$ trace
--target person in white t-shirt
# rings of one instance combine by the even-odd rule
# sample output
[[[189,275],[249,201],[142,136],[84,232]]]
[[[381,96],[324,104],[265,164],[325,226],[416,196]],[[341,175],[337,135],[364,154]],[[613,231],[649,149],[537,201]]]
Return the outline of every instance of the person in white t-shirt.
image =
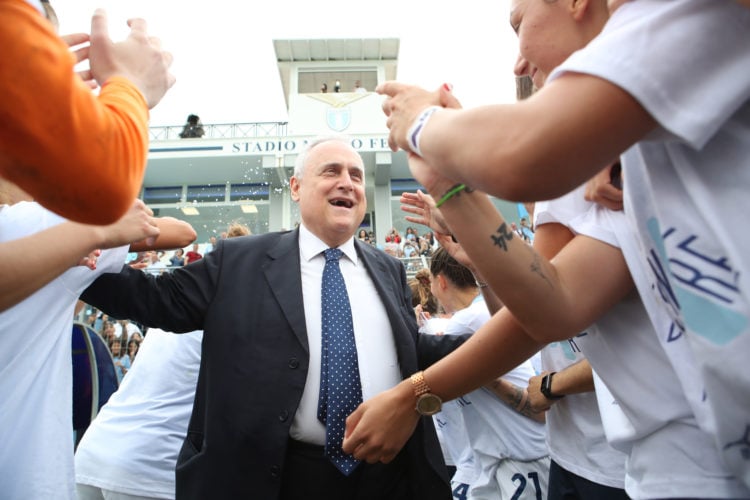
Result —
[[[555,380],[555,394],[561,399],[547,400],[543,395],[537,403],[540,376],[528,379],[528,402],[533,410],[546,411],[547,441],[551,462],[548,498],[628,498],[624,491],[625,467],[625,454],[613,448],[607,441],[593,388],[592,371],[581,349],[589,332],[584,332],[576,337],[551,344],[540,351],[544,370],[561,372]],[[593,204],[584,200],[583,187],[557,200],[536,203],[539,238],[534,244],[552,255],[565,240],[560,240],[561,225],[586,212]],[[419,192],[402,194],[402,210],[417,215],[406,218],[410,221],[425,224],[434,229],[445,248],[462,259],[468,265],[472,265],[460,246],[441,234],[450,231],[431,197]],[[570,240],[573,235],[568,231]]]
[[[593,376],[585,354],[585,347],[590,337],[590,331],[584,331],[573,337],[547,345],[541,350],[543,374],[529,380],[528,393],[533,406],[538,395],[547,409],[547,441],[552,462],[550,469],[550,500],[561,498],[627,498],[625,491],[625,453],[613,448],[607,441],[597,402],[597,395],[593,391]],[[570,221],[587,211],[594,204],[584,199],[584,185],[559,199],[535,203],[534,222],[536,229],[535,247],[546,257],[553,257],[573,235],[568,228]],[[546,382],[545,376],[549,378],[550,386],[548,397],[540,393],[541,383]]]
[[[706,412],[695,412],[701,426],[715,436],[715,445],[734,474],[750,486],[750,421],[746,402],[750,400],[750,377],[744,357],[750,349],[750,261],[748,257],[742,206],[750,180],[750,140],[745,132],[750,126],[750,51],[750,11],[736,2],[637,0],[623,3],[613,14],[602,34],[555,69],[561,61],[550,62],[550,45],[541,34],[549,34],[561,2],[514,1],[511,21],[520,36],[525,69],[535,79],[550,74],[549,83],[533,98],[521,105],[481,107],[463,111],[426,109],[435,103],[437,95],[397,84],[385,84],[377,90],[392,97],[383,104],[390,116],[391,144],[417,153],[453,183],[463,183],[509,200],[555,198],[585,180],[622,152],[626,211],[630,224],[636,229],[634,250],[624,249],[629,264],[637,261],[646,271],[640,289],[646,305],[653,304],[673,321],[671,337],[685,336],[705,392]],[[445,187],[428,180],[427,189],[441,196]],[[556,27],[557,34],[575,31],[575,23]],[[420,115],[424,119],[413,134],[407,133]],[[683,389],[692,381],[679,376]],[[582,14],[587,2],[577,4]]]
[[[0,402],[0,423],[7,431],[0,434],[0,496],[5,499],[22,500],[41,498],[74,499],[73,456],[73,441],[71,432],[72,384],[71,323],[78,296],[100,273],[120,271],[128,250],[127,243],[149,236],[142,223],[150,218],[150,211],[139,200],[121,220],[110,226],[99,227],[78,225],[69,226],[68,235],[98,240],[98,246],[115,248],[103,251],[96,264],[96,271],[83,266],[73,267],[14,306],[0,313]],[[0,242],[21,238],[65,223],[64,219],[29,201],[22,201],[11,205],[0,205]],[[48,251],[52,255],[56,248],[50,247]]]
[[[393,97],[383,105],[390,114],[391,143],[419,153],[445,176],[507,199],[534,199],[558,196],[592,175],[605,163],[630,148],[623,157],[628,222],[636,228],[636,252],[624,251],[629,263],[637,260],[646,271],[644,283],[654,288],[644,298],[647,305],[656,297],[658,308],[673,319],[671,338],[685,336],[700,372],[708,413],[698,416],[700,425],[716,437],[715,445],[737,476],[750,486],[749,418],[745,401],[750,400],[750,380],[743,354],[750,348],[746,242],[736,229],[745,223],[736,205],[750,184],[749,155],[748,114],[750,53],[745,49],[750,36],[750,12],[737,3],[706,0],[671,2],[638,0],[623,3],[600,36],[557,69],[535,56],[549,53],[549,44],[537,33],[549,33],[544,25],[560,2],[515,1],[511,21],[521,38],[526,72],[535,75],[551,74],[550,83],[530,101],[517,105],[476,108],[468,111],[432,110],[410,142],[407,132],[429,105],[435,104],[436,94],[388,83],[378,90]],[[683,388],[691,381],[680,378]]]
[[[488,499],[501,498],[546,498],[549,461],[543,422],[521,415],[517,407],[508,406],[487,388],[480,388],[445,404],[438,417],[444,414],[453,415],[452,426],[443,428],[444,435],[457,434],[466,445],[473,458],[468,464],[474,471],[464,471],[464,476],[453,481],[454,498]],[[430,266],[432,292],[446,312],[452,313],[443,330],[444,335],[457,335],[474,334],[491,316],[471,270],[459,263],[441,246],[432,257]],[[528,359],[502,377],[505,382],[522,389],[535,372]],[[459,457],[453,457],[458,466]],[[524,480],[518,480],[519,474]],[[469,486],[467,494],[465,485]]]
[[[570,227],[583,234],[572,239],[556,257],[554,267],[507,230],[507,224],[486,195],[473,192],[462,194],[462,202],[445,204],[441,212],[460,240],[473,242],[464,248],[508,308],[497,314],[456,352],[426,370],[429,385],[449,371],[451,381],[441,383],[458,391],[467,385],[466,372],[480,378],[501,373],[539,347],[540,342],[564,339],[569,331],[576,331],[596,319],[596,325],[590,327],[584,347],[587,357],[608,388],[622,412],[607,411],[603,413],[605,432],[610,443],[627,454],[625,488],[632,498],[689,497],[747,497],[750,492],[726,467],[712,443],[711,435],[698,426],[696,403],[700,385],[690,390],[680,386],[680,377],[690,378],[691,357],[686,342],[677,338],[667,340],[668,326],[663,322],[653,325],[634,290],[630,272],[637,278],[644,271],[635,267],[629,272],[619,248],[632,244],[633,238],[621,212],[587,212],[570,223]],[[382,404],[404,405],[403,387],[397,387],[364,403],[356,412],[363,422],[372,408],[376,420]],[[405,421],[394,419],[385,426],[405,426]],[[526,328],[528,333],[518,333],[516,319]],[[458,224],[470,214],[472,225]],[[349,439],[368,439],[362,435],[355,437],[358,425]],[[389,414],[400,413],[391,407],[382,411]],[[441,389],[440,396],[452,396]],[[613,404],[609,394],[604,402]]]

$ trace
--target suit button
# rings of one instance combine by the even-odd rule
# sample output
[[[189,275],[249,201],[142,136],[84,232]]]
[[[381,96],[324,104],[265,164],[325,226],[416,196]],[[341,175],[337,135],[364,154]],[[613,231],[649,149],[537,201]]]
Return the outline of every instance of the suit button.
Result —
[[[283,410],[278,416],[280,422],[285,422],[289,417],[289,413],[287,410]]]
[[[299,361],[298,359],[293,357],[294,358],[290,358],[288,364],[289,368],[294,369],[298,368],[299,366]]]
[[[278,478],[279,476],[280,471],[280,467],[277,465],[273,465],[270,469],[271,476],[274,478]]]

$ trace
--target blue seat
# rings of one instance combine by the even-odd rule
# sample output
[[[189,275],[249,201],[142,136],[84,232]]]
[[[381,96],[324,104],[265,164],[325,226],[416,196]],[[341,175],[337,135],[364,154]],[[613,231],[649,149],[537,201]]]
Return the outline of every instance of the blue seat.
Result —
[[[119,386],[111,354],[104,340],[91,328],[81,323],[73,322],[72,333],[73,391],[73,427],[76,437],[76,445],[97,414],[99,410]]]

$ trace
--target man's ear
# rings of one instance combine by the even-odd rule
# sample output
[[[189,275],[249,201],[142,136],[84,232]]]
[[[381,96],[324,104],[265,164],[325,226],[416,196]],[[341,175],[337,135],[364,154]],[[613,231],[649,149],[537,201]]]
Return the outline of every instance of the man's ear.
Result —
[[[290,177],[290,194],[293,201],[298,202],[299,200],[299,191],[300,181],[294,176]]]

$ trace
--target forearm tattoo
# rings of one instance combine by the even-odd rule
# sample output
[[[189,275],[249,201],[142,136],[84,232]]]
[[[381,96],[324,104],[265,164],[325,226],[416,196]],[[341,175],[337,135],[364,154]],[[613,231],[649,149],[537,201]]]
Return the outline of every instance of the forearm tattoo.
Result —
[[[508,251],[507,243],[513,238],[514,233],[508,230],[506,223],[502,223],[500,227],[496,231],[497,235],[491,235],[494,245],[501,247],[503,251]]]
[[[538,275],[548,284],[550,288],[554,288],[552,283],[549,279],[544,272],[542,259],[537,253],[532,250],[532,262],[530,266],[530,270],[534,273]]]
[[[508,229],[507,223],[502,223],[496,231],[496,233],[490,236],[494,245],[499,247],[506,252],[508,251],[508,242],[512,240],[514,236],[514,232]],[[539,255],[530,248],[532,247],[527,247],[532,254],[532,262],[529,269],[534,273],[537,274],[552,288],[552,283],[544,272],[542,261]]]
[[[533,420],[539,421],[544,412],[536,412],[531,406],[530,398],[526,397],[524,402],[524,390],[525,389],[508,382],[508,386],[511,388],[510,391],[504,390],[500,380],[495,380],[490,384],[494,393],[508,406],[522,415]]]

